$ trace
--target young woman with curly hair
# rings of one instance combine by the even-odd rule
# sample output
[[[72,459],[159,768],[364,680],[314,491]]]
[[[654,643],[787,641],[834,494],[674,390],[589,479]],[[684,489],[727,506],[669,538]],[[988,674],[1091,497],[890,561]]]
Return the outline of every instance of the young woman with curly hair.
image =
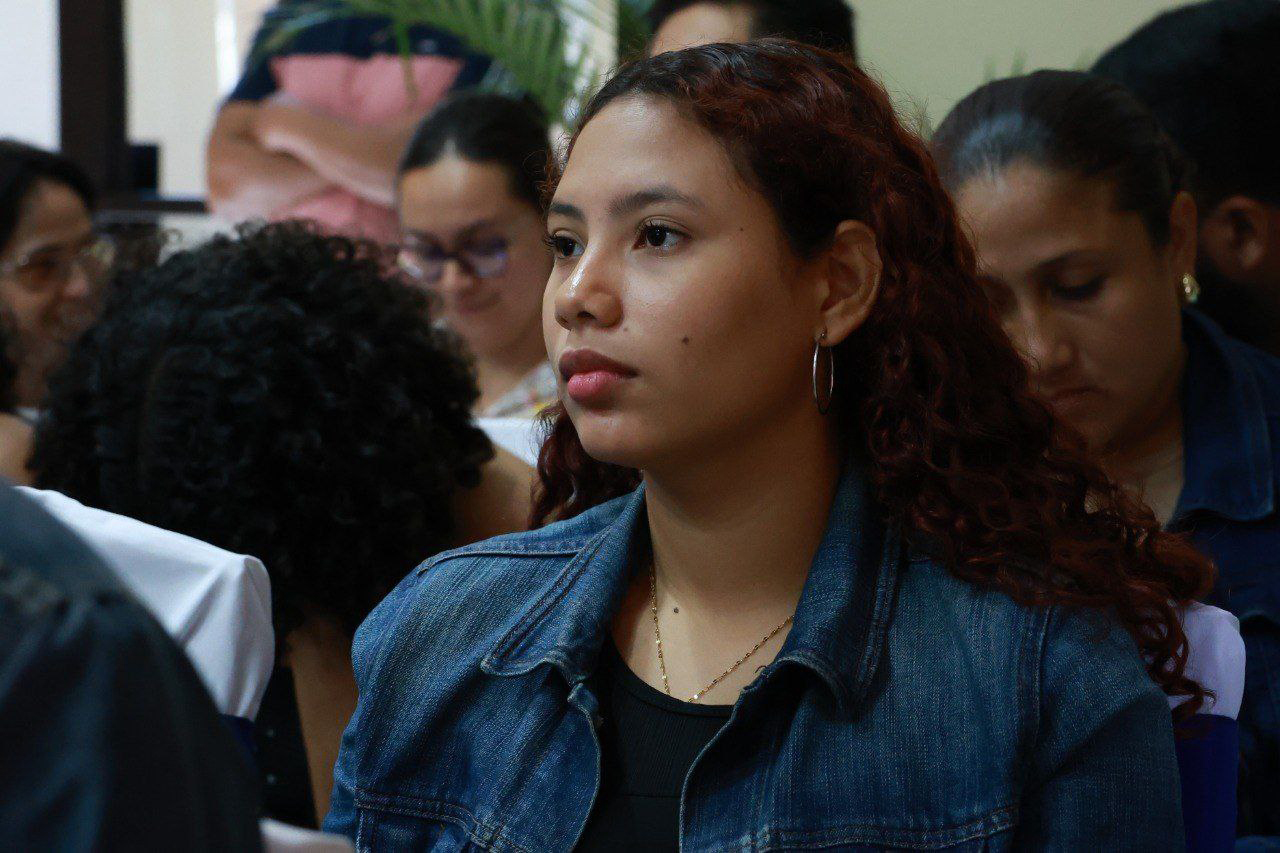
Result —
[[[319,235],[298,224],[277,224],[218,238],[121,281],[100,322],[73,349],[66,369],[55,377],[37,434],[33,463],[40,485],[98,507],[260,558],[269,570],[279,661],[256,725],[268,815],[311,826],[327,799],[340,734],[356,703],[349,657],[351,634],[370,609],[419,561],[448,547],[521,528],[528,511],[529,467],[507,456],[497,457],[469,414],[478,392],[467,362],[453,338],[432,328],[422,294],[386,274],[387,262],[371,245]]]
[[[1179,849],[1183,836],[1168,694],[1204,695],[1184,674],[1186,641],[1175,610],[1208,589],[1212,567],[1183,541],[1168,535],[1059,435],[975,279],[973,255],[923,144],[897,121],[884,90],[842,56],[778,40],[667,53],[623,68],[589,104],[555,188],[547,225],[556,260],[544,303],[544,334],[567,396],[541,454],[540,529],[439,555],[403,581],[358,630],[353,651],[361,702],[343,740],[327,827],[354,836],[360,849],[647,850],[911,849]]]

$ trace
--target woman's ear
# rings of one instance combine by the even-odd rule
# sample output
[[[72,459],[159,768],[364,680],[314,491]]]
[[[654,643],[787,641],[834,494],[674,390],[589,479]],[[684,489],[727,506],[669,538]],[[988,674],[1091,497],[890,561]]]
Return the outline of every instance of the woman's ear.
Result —
[[[1277,253],[1267,205],[1249,197],[1238,195],[1226,198],[1208,211],[1201,229],[1201,238],[1205,251],[1215,265],[1227,278],[1242,282],[1256,281],[1270,253]]]
[[[823,328],[827,331],[826,345],[835,347],[861,326],[872,309],[878,295],[882,266],[875,233],[861,221],[847,220],[838,225],[830,246],[824,254],[820,275],[824,278],[820,290],[820,328],[815,330],[815,341]]]

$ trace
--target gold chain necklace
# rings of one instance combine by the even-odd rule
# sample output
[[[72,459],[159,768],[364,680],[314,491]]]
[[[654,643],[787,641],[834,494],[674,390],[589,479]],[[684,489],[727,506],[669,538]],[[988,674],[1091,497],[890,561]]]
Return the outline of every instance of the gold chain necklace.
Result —
[[[739,668],[743,663],[757,652],[793,621],[794,616],[789,616],[741,657],[730,667],[701,690],[691,696],[688,702],[696,702]],[[656,569],[651,569],[650,575],[651,599],[651,611],[661,677],[666,695],[671,696],[667,671],[665,664],[663,645],[659,625],[656,592]]]

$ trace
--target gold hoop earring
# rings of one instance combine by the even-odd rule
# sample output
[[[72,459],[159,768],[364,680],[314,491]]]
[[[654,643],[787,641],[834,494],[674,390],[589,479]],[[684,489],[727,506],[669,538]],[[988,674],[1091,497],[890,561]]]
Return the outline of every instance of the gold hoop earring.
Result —
[[[824,348],[823,344],[827,338],[827,331],[823,330],[815,344],[813,358],[812,388],[816,406],[820,415],[824,415],[828,412],[834,396],[835,379],[834,374],[834,356],[831,347]],[[819,392],[819,367],[820,353],[825,348],[827,355],[827,370],[828,378],[825,402]]]
[[[1192,274],[1188,273],[1183,276],[1181,283],[1182,287],[1182,294],[1186,304],[1195,304],[1201,296],[1201,286]]]

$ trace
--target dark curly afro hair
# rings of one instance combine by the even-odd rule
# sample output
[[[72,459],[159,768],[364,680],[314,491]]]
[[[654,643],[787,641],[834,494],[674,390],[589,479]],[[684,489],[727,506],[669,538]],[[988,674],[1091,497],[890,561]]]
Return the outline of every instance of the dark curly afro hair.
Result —
[[[422,295],[389,274],[385,255],[371,244],[317,234],[305,225],[291,223],[243,227],[235,237],[219,237],[120,283],[99,324],[74,347],[66,367],[54,378],[32,457],[39,484],[95,506],[261,558],[272,577],[276,634],[283,639],[311,611],[335,615],[351,633],[371,608],[419,561],[448,546],[453,531],[452,498],[458,488],[475,485],[493,448],[469,415],[478,394],[472,370],[455,339],[432,326]]]

